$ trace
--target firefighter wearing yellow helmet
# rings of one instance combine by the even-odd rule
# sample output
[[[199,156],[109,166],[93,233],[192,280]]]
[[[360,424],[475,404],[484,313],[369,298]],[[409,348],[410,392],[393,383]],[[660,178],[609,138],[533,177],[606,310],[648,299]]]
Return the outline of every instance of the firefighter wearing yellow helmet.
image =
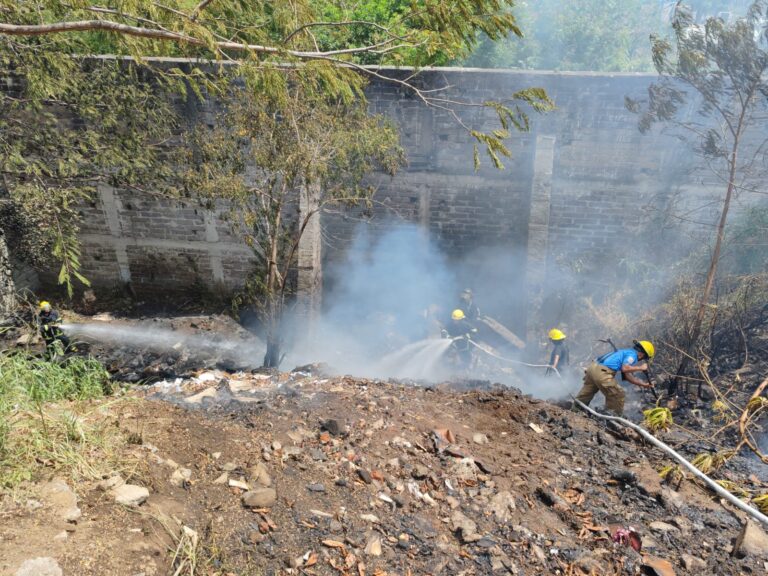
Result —
[[[644,382],[633,375],[637,372],[644,372],[648,370],[647,362],[653,359],[655,355],[655,349],[652,342],[644,340],[640,341],[634,340],[632,348],[618,349],[599,357],[586,369],[582,388],[577,395],[576,399],[588,406],[598,391],[603,393],[606,399],[605,407],[609,411],[621,416],[623,412],[625,400],[625,392],[615,379],[616,374],[620,374],[626,380],[632,384],[642,388],[651,388],[653,384]]]
[[[566,341],[566,334],[559,329],[553,328],[548,332],[548,336],[553,345],[553,347],[550,358],[549,365],[546,370],[546,374],[558,373],[569,364],[569,350]]]
[[[57,340],[61,342],[65,351],[70,349],[70,340],[63,332],[60,326],[62,320],[57,310],[54,309],[48,301],[40,301],[38,308],[38,320],[40,329],[40,333],[47,347],[52,347]]]
[[[457,308],[452,311],[450,321],[446,323],[443,332],[443,337],[453,339],[453,348],[456,352],[459,363],[462,368],[470,368],[472,361],[472,353],[470,341],[473,335],[477,333],[477,329],[469,322],[464,311]]]

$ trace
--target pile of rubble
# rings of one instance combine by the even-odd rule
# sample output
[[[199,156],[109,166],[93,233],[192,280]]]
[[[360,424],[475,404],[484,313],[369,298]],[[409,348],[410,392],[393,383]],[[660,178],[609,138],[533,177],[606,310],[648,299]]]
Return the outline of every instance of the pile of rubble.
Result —
[[[397,383],[313,375],[309,370],[278,374],[205,372],[192,379],[156,383],[119,423],[127,431],[142,430],[143,444],[132,449],[145,461],[145,471],[117,474],[98,484],[77,486],[81,515],[70,525],[70,541],[34,550],[36,556],[55,558],[67,574],[104,574],[104,563],[111,563],[110,574],[172,574],[185,560],[179,549],[193,549],[210,574],[347,574],[351,575],[462,574],[760,574],[768,570],[768,538],[762,528],[744,521],[743,515],[689,480],[674,488],[661,483],[657,470],[664,458],[626,433],[507,389],[488,386],[484,390],[458,391],[449,386],[417,387]],[[91,530],[117,545],[111,549],[76,537]],[[126,491],[142,497],[121,504],[141,513],[120,513],[119,496]],[[35,514],[21,511],[12,529],[21,532]]]

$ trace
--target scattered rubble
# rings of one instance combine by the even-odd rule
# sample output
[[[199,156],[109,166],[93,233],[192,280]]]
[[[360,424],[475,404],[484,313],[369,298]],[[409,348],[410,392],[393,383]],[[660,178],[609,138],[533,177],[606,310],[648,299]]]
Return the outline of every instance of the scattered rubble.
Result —
[[[112,489],[111,492],[115,502],[122,505],[132,507],[137,507],[144,503],[149,498],[149,491],[147,488],[135,485],[127,484],[122,484]]]
[[[116,423],[124,431],[143,430],[143,445],[128,447],[143,463],[139,468],[77,485],[76,505],[89,522],[54,524],[26,554],[55,558],[64,573],[86,576],[172,573],[168,550],[175,550],[185,528],[194,531],[200,556],[220,573],[329,574],[466,574],[707,574],[715,565],[721,574],[757,574],[764,569],[764,531],[755,525],[742,529],[738,511],[728,510],[688,479],[678,486],[659,481],[660,455],[605,425],[504,388],[480,382],[472,388],[426,387],[345,377],[315,376],[305,371],[266,374],[213,368],[139,388],[131,413]],[[43,495],[42,506],[20,504],[15,513],[21,521],[0,528],[0,548],[12,541],[14,546],[53,509]],[[0,558],[0,574],[15,574],[23,558],[11,564]],[[101,543],[90,549],[84,543],[92,539]]]

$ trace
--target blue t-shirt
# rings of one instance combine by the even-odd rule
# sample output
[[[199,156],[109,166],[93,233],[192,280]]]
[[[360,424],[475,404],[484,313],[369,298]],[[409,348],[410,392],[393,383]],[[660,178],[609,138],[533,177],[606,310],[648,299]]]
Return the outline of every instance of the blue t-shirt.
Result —
[[[634,365],[638,363],[638,352],[631,348],[629,349],[620,349],[614,352],[605,355],[597,359],[598,363],[618,373],[623,365]]]

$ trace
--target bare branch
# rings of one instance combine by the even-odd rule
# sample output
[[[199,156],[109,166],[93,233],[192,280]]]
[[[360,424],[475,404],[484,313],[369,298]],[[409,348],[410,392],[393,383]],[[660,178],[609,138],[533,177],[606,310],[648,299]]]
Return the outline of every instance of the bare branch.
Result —
[[[191,21],[195,22],[200,14],[207,6],[213,2],[213,0],[202,0],[193,10],[189,17]]]

